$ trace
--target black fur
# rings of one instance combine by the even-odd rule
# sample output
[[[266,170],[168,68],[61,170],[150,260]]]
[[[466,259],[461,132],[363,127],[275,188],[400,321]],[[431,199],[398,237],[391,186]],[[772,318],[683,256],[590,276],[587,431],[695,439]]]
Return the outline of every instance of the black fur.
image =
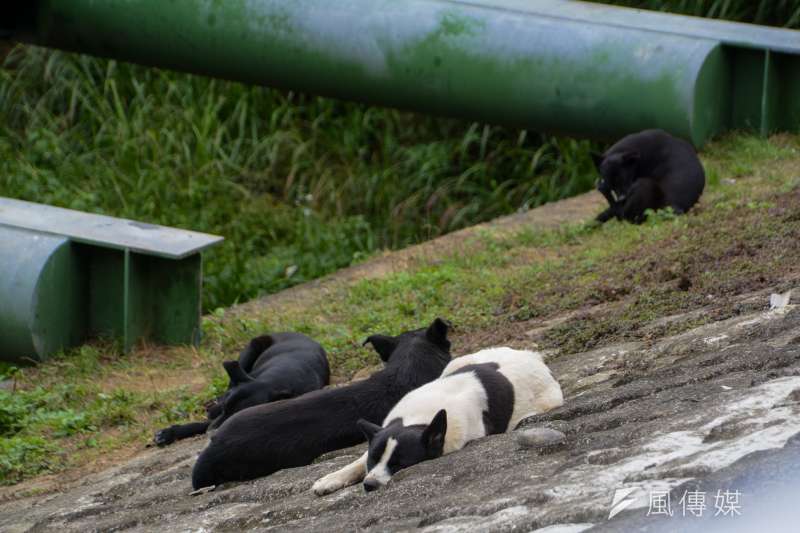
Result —
[[[313,392],[291,400],[244,409],[226,421],[212,437],[209,445],[199,456],[192,473],[192,484],[195,489],[231,481],[246,480],[264,476],[285,468],[307,465],[323,453],[357,444],[365,439],[356,423],[360,418],[379,423],[407,392],[437,378],[450,360],[446,323],[437,318],[428,328],[404,333],[396,337],[374,336],[369,339],[386,363],[386,367],[366,379],[346,386]]]
[[[206,405],[208,421],[172,426],[156,433],[154,440],[160,447],[176,440],[200,434],[219,426],[235,413],[246,408],[270,402],[291,398],[320,389],[329,383],[330,370],[325,352],[320,345],[308,337],[298,333],[275,333],[254,338],[241,353],[238,361],[225,361],[223,365],[230,378],[229,388],[224,395]]]
[[[396,419],[383,428],[376,426],[379,431],[368,437],[369,443],[367,465],[367,472],[373,469],[377,463],[383,456],[388,439],[393,438],[399,442],[387,464],[389,472],[393,475],[398,471],[433,457],[429,457],[427,449],[423,444],[423,434],[429,426],[423,425],[415,425],[403,426],[401,419]],[[365,485],[366,489],[370,491],[370,487]]]
[[[597,220],[602,223],[612,218],[638,223],[644,221],[646,209],[656,210],[670,206],[677,213],[685,213],[698,201],[704,189],[705,175],[702,165],[692,145],[661,130],[647,130],[622,138],[601,156],[594,156],[594,161],[601,178],[598,184],[598,189],[609,203],[609,208],[598,216]]]
[[[498,371],[499,367],[498,363],[484,363],[465,366],[452,373],[455,374],[473,372],[480,382],[487,395],[488,405],[488,411],[483,412],[484,423],[487,435],[503,433],[507,430],[513,412],[515,398],[513,385],[503,374]]]
[[[389,438],[394,438],[398,443],[386,465],[390,475],[421,462],[439,457],[443,454],[444,441],[447,427],[447,416],[445,410],[439,410],[429,425],[414,425],[404,426],[401,419],[395,419],[384,427],[360,421],[359,426],[369,442],[367,461],[367,473],[374,468],[383,455]],[[365,480],[363,484],[364,488],[368,492],[379,488],[378,483]]]

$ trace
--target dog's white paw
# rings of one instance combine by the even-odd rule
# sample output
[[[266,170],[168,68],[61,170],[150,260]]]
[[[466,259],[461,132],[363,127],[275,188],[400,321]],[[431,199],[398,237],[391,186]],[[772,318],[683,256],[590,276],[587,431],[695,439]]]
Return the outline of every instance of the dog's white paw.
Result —
[[[314,483],[311,490],[318,496],[323,496],[337,491],[347,486],[339,477],[332,474],[322,477]]]

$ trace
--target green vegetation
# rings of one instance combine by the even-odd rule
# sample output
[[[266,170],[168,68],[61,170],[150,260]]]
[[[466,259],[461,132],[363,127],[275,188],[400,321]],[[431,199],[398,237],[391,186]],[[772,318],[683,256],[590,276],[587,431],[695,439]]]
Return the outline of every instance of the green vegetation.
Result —
[[[0,195],[224,235],[227,242],[206,255],[204,305],[208,311],[322,276],[386,248],[395,249],[502,215],[588,190],[594,181],[588,156],[590,144],[509,129],[424,116],[150,69],[126,64],[28,47],[11,54],[0,72]],[[616,1],[620,4],[791,27],[800,27],[800,0]]]
[[[736,21],[750,22],[758,24],[780,26],[791,28],[800,28],[800,0],[611,0],[602,2],[638,8],[679,13],[683,14]]]
[[[327,348],[336,380],[346,379],[362,367],[377,364],[378,358],[360,343],[370,332],[394,333],[424,324],[439,315],[454,322],[454,348],[459,353],[506,342],[572,310],[570,318],[525,340],[564,353],[584,350],[613,341],[656,337],[679,332],[702,323],[751,310],[730,302],[730,296],[787,283],[800,263],[800,183],[796,170],[800,164],[800,136],[779,136],[769,140],[734,134],[710,145],[704,157],[710,183],[701,205],[685,217],[659,212],[641,226],[612,222],[605,225],[575,224],[551,230],[473,229],[465,239],[444,240],[434,253],[406,259],[402,270],[367,279],[334,282],[321,289],[307,288],[301,297],[248,308],[247,314],[219,310],[203,319],[206,338],[201,348],[141,349],[121,358],[110,345],[89,345],[35,368],[16,369],[17,392],[0,392],[0,480],[9,484],[41,472],[56,471],[139,449],[158,427],[202,416],[202,404],[226,386],[220,362],[233,356],[249,337],[264,331],[293,330],[309,333]],[[653,329],[654,319],[699,310],[703,310]]]
[[[363,106],[28,47],[9,56],[0,75],[0,195],[224,235],[226,242],[206,255],[204,305],[211,309],[322,276],[381,249],[401,247],[510,212],[585,191],[593,184],[587,142],[563,140],[498,128]]]
[[[111,345],[95,344],[71,351],[69,357],[30,369],[5,368],[0,379],[11,379],[15,390],[0,390],[0,484],[9,484],[42,472],[58,471],[74,463],[76,456],[90,462],[114,450],[119,450],[135,441],[142,442],[143,432],[192,416],[199,417],[202,410],[197,401],[197,391],[181,385],[163,391],[155,380],[174,369],[187,370],[182,365],[190,354],[179,355],[172,362],[167,354],[157,362],[149,358],[145,368],[141,353],[121,358]],[[221,393],[228,384],[221,375],[213,376],[207,371],[201,397],[212,397]],[[219,363],[208,361],[207,368]],[[203,363],[194,358],[193,366]],[[136,380],[144,381],[145,385],[137,384]]]

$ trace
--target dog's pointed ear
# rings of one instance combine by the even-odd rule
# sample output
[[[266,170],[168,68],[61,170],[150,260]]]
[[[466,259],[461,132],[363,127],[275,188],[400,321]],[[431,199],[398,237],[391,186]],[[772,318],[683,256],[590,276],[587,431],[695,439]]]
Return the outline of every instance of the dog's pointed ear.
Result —
[[[600,172],[600,168],[602,163],[604,159],[603,155],[597,152],[591,152],[590,154],[594,165],[598,172]]]
[[[372,423],[362,418],[358,420],[356,424],[359,429],[364,435],[368,441],[371,441],[375,434],[379,432],[382,429],[381,426]]]
[[[244,372],[238,361],[234,360],[224,361],[223,366],[230,378],[230,385],[233,386],[246,382],[253,381],[251,377]]]
[[[439,346],[445,350],[450,350],[450,343],[447,338],[447,334],[450,327],[450,324],[446,321],[440,318],[436,318],[427,329],[425,335],[427,340]]]
[[[398,342],[396,338],[390,336],[377,334],[369,336],[362,345],[371,344],[380,357],[382,361],[387,362],[391,356],[391,355],[397,346]]]
[[[426,456],[430,459],[438,457],[442,455],[447,427],[447,414],[445,409],[438,411],[431,422],[422,434],[422,443],[426,451]]]
[[[622,154],[621,159],[622,162],[627,165],[634,165],[639,163],[640,157],[640,153],[637,151],[627,151]]]

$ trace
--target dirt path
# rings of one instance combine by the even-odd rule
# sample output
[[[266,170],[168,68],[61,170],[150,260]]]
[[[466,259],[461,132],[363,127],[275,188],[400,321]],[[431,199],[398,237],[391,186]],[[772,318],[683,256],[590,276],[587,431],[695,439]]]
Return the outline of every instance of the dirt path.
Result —
[[[551,229],[570,223],[577,223],[589,220],[599,212],[606,203],[602,196],[596,192],[590,192],[570,198],[550,203],[525,212],[506,216],[481,224],[460,230],[414,246],[375,257],[364,263],[343,269],[323,278],[287,289],[278,293],[259,298],[233,307],[227,315],[231,318],[256,315],[268,308],[308,298],[316,294],[323,293],[333,284],[344,283],[367,278],[377,278],[407,269],[410,263],[429,260],[441,256],[458,247],[461,243],[485,230],[490,229],[497,234],[503,232],[513,232],[525,228]]]

